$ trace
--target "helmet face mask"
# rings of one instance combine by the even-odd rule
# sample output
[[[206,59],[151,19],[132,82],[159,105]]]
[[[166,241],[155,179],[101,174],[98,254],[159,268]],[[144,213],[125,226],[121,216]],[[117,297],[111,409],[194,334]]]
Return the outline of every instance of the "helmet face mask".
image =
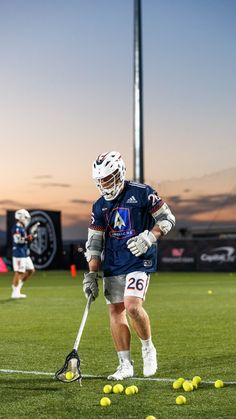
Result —
[[[99,155],[93,164],[93,178],[101,194],[105,200],[109,201],[115,199],[119,194],[123,188],[125,179],[126,169],[124,162],[119,152],[111,151],[113,152],[104,153]]]
[[[29,224],[31,219],[31,217],[28,211],[24,209],[21,209],[15,212],[15,219],[22,223],[26,228]]]

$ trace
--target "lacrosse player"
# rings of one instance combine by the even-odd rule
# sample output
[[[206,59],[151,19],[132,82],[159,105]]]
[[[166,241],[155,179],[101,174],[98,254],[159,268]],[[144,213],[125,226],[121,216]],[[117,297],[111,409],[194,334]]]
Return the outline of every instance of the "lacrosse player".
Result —
[[[114,151],[99,155],[93,165],[93,178],[102,196],[93,205],[91,221],[88,231],[88,238],[86,244],[86,257],[88,262],[89,272],[84,275],[83,288],[86,298],[92,293],[94,300],[98,295],[98,273],[102,260],[104,276],[103,281],[104,294],[109,311],[111,332],[118,357],[119,364],[117,370],[107,377],[111,380],[121,380],[134,376],[134,370],[130,352],[131,336],[127,315],[142,345],[143,375],[147,377],[154,375],[157,370],[157,359],[156,350],[152,340],[149,316],[143,307],[145,296],[149,285],[150,273],[157,270],[157,241],[161,236],[166,235],[175,224],[175,218],[167,205],[150,186],[125,180],[126,168],[119,152]]]
[[[26,298],[26,295],[21,293],[21,289],[25,281],[29,279],[34,272],[35,271],[33,263],[29,255],[29,249],[28,245],[34,238],[32,234],[27,234],[26,229],[30,222],[31,217],[28,211],[24,209],[21,209],[15,212],[15,219],[16,221],[12,229],[12,237],[13,241],[12,254],[13,269],[14,273],[12,284],[12,291],[11,298],[15,299]]]

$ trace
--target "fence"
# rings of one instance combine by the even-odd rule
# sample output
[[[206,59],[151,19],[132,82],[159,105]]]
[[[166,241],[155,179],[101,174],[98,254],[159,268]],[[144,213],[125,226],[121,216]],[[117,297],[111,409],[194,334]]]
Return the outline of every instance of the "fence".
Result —
[[[199,239],[189,240],[185,239],[183,240],[164,240],[159,242],[158,255],[158,271],[167,271],[192,272],[196,271],[203,272],[236,272],[236,240],[228,239],[223,239],[219,240],[213,239]],[[77,269],[86,270],[87,268],[87,263],[85,258],[83,252],[78,252],[78,248],[84,248],[85,244],[85,240],[79,243],[63,244],[63,249],[57,269],[69,269],[73,263]],[[0,256],[6,256],[6,247],[2,247],[0,250]],[[11,260],[12,259],[8,258],[10,268]],[[56,269],[55,267],[51,269]]]

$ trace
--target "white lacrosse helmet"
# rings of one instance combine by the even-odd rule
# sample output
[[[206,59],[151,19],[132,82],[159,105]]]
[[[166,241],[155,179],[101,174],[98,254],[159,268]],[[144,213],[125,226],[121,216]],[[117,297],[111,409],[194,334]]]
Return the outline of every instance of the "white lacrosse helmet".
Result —
[[[20,221],[26,228],[29,223],[30,223],[31,217],[29,213],[26,209],[20,209],[15,212],[15,219],[19,221]]]
[[[97,186],[105,200],[109,201],[114,199],[118,196],[124,185],[125,179],[126,169],[125,164],[119,152],[111,151],[112,152],[103,153],[99,155],[93,164],[93,171],[92,176]]]

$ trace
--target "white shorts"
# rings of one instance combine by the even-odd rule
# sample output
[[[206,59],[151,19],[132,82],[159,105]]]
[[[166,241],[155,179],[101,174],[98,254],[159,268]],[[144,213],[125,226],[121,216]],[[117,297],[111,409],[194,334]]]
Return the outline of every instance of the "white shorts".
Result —
[[[22,258],[14,257],[12,258],[13,266],[13,271],[15,272],[19,272],[24,273],[29,270],[34,270],[34,266],[32,261],[30,257]]]
[[[150,276],[151,275],[144,272],[135,271],[126,275],[122,275],[110,277],[104,277],[103,284],[104,294],[107,304],[113,304],[123,302],[125,297],[129,296],[134,297],[140,298],[144,300],[148,288]]]

